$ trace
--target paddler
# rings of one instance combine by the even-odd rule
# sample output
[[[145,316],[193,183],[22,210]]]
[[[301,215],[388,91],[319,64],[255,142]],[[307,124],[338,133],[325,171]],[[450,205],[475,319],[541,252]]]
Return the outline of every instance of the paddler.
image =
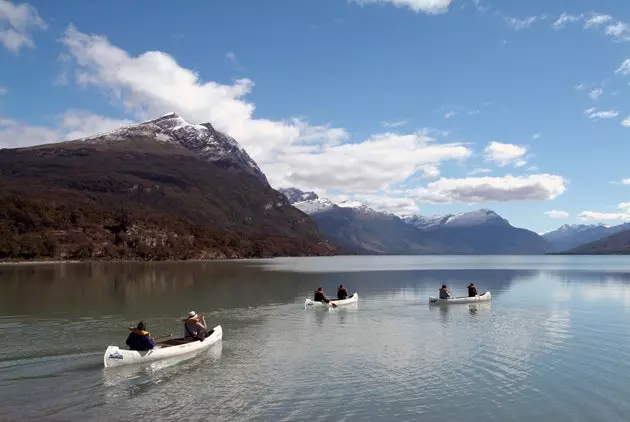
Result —
[[[204,314],[197,315],[195,311],[190,311],[187,318],[184,321],[184,338],[187,340],[203,340],[207,335],[207,328]]]
[[[314,295],[314,299],[312,299],[316,302],[320,302],[329,303],[330,301],[325,295],[322,287],[320,287],[315,291]]]
[[[468,296],[470,297],[474,297],[478,295],[478,291],[474,283],[470,283],[468,286]]]
[[[442,286],[439,290],[439,298],[442,299],[450,299],[450,293],[446,285],[442,285]]]
[[[339,300],[343,300],[347,298],[348,297],[348,293],[344,286],[342,285],[340,285],[337,291],[337,297]]]
[[[129,328],[131,331],[125,343],[129,346],[130,350],[142,351],[154,349],[155,345],[155,341],[151,338],[150,334],[146,329],[146,324],[142,321],[140,321],[136,328],[130,327]]]

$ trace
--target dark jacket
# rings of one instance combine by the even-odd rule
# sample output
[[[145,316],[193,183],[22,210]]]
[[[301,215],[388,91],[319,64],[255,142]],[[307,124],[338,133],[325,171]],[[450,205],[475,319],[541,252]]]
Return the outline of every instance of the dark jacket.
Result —
[[[347,298],[348,296],[347,290],[344,288],[342,289],[338,289],[337,294],[338,299],[342,300]]]
[[[478,292],[476,287],[472,286],[469,286],[468,289],[468,296],[471,297],[477,296]]]
[[[450,297],[450,296],[446,289],[440,289],[439,292],[439,298],[442,299],[449,299]]]
[[[317,302],[323,302],[328,303],[329,301],[322,292],[316,291],[314,295],[314,301]]]
[[[129,346],[130,350],[135,350],[140,351],[153,349],[155,346],[155,341],[152,339],[147,331],[141,331],[134,329],[129,335],[125,343]]]

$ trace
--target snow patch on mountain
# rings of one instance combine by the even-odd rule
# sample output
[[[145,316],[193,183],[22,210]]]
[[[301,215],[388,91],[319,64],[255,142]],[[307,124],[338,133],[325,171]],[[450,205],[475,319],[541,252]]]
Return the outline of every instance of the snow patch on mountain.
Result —
[[[175,113],[168,113],[156,119],[150,120],[134,125],[128,126],[103,134],[81,139],[79,141],[94,143],[125,141],[144,138],[156,140],[160,142],[176,144],[196,153],[205,160],[230,167],[234,167],[247,172],[268,183],[267,179],[255,162],[239,144],[236,140],[214,129],[210,123],[194,124],[189,123]]]
[[[437,215],[429,217],[418,215],[411,215],[402,217],[403,221],[421,230],[429,230],[441,227],[468,227],[486,224],[509,224],[509,222],[491,210],[483,209],[475,211],[457,214],[450,214],[441,216]]]

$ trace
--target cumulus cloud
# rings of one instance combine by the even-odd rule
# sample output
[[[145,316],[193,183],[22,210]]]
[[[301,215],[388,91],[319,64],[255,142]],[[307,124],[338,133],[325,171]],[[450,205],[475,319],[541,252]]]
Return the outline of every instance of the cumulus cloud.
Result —
[[[245,98],[254,85],[249,79],[242,79],[228,85],[202,81],[199,75],[178,65],[173,58],[164,53],[155,51],[133,56],[112,44],[103,36],[83,34],[71,25],[66,31],[62,41],[66,45],[69,70],[78,84],[97,87],[140,121],[173,111],[192,122],[210,122],[218,129],[236,138],[256,161],[274,186],[317,187],[321,190],[360,193],[380,191],[416,175],[438,178],[440,162],[447,160],[464,160],[471,155],[471,150],[461,143],[438,143],[433,136],[446,136],[443,132],[427,129],[412,133],[403,134],[386,132],[372,135],[362,140],[353,139],[345,129],[326,125],[312,125],[302,119],[294,118],[278,121],[254,118],[255,106]],[[0,128],[0,146],[9,147],[25,146],[86,136],[108,131],[133,122],[129,120],[112,119],[83,112],[70,111],[58,117],[56,125],[49,127],[32,127],[6,118]]]
[[[397,7],[405,7],[417,13],[435,14],[439,14],[448,12],[448,9],[453,0],[350,0],[350,1],[364,5],[381,3],[382,4],[391,4]]]
[[[630,116],[629,116],[625,118],[621,123],[622,126],[626,127],[630,127]]]
[[[34,43],[31,34],[31,30],[45,30],[49,27],[39,15],[36,9],[27,3],[16,4],[6,0],[0,0],[0,42],[10,51],[17,54],[23,47],[34,48]]]
[[[619,115],[618,111],[614,110],[597,111],[597,109],[595,108],[589,108],[584,112],[589,118],[593,120],[608,119],[614,118],[618,116]]]
[[[610,15],[593,12],[585,14],[574,15],[563,13],[553,22],[552,27],[559,29],[565,28],[569,24],[577,22],[581,22],[584,29],[603,29],[604,33],[615,40],[620,42],[625,41],[630,41],[630,25],[623,21],[617,20]]]
[[[630,213],[624,212],[620,213],[589,211],[583,211],[577,215],[579,220],[586,221],[630,221]]]
[[[99,133],[107,132],[132,123],[132,120],[108,118],[83,111],[71,110],[56,117],[56,124],[52,126],[32,126],[16,120],[0,117],[0,148],[10,148],[23,147],[75,139]]]
[[[527,152],[527,148],[522,146],[494,141],[491,141],[484,151],[486,160],[494,162],[500,166],[504,166],[509,164],[513,164],[517,167],[521,167],[527,163],[523,158]]]
[[[630,178],[624,178],[626,179],[622,179],[622,184],[626,185],[630,185]]]
[[[544,214],[554,219],[559,219],[568,218],[569,216],[568,212],[560,210],[551,210],[544,213]]]
[[[565,192],[566,188],[566,181],[561,176],[548,174],[537,174],[526,176],[517,177],[509,175],[504,177],[471,177],[459,179],[444,178],[428,184],[426,188],[420,188],[413,191],[410,197],[426,202],[435,203],[466,203],[499,202],[526,200],[550,200]]]

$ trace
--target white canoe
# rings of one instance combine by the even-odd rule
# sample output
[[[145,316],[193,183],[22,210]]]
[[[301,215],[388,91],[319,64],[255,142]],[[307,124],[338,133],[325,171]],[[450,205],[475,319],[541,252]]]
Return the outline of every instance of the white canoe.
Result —
[[[471,303],[489,301],[491,300],[491,294],[489,290],[483,294],[472,297],[454,297],[447,299],[441,299],[438,297],[432,297],[434,296],[429,297],[429,303],[436,304],[448,304],[467,303]]]
[[[107,368],[133,364],[138,364],[200,351],[209,347],[222,339],[222,328],[220,324],[214,327],[209,336],[202,341],[197,340],[187,341],[182,338],[169,340],[157,343],[153,350],[141,351],[137,351],[119,348],[118,346],[108,346],[104,355],[104,366]]]
[[[340,306],[356,303],[358,302],[358,294],[356,292],[347,298],[342,300],[336,299],[332,299],[329,301],[335,304],[335,305]],[[322,302],[317,302],[307,298],[305,301],[305,307],[322,308],[329,307],[332,305]]]

